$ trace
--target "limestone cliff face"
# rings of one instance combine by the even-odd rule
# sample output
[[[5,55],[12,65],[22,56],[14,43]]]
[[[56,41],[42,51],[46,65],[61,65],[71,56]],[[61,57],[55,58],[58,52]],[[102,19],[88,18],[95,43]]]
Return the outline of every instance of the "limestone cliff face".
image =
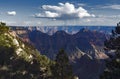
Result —
[[[29,38],[28,37],[28,33],[31,31],[33,31],[28,28],[22,27],[11,27],[12,32],[14,32],[17,36],[22,39],[22,41],[26,42],[30,42]],[[23,38],[21,38],[21,37],[22,37]]]

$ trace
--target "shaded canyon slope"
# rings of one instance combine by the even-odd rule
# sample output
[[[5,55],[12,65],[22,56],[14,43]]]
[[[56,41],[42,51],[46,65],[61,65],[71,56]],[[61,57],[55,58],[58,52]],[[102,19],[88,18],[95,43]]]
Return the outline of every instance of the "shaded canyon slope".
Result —
[[[93,31],[86,29],[82,29],[78,32],[74,34],[69,34],[64,31],[58,31],[51,35],[42,32],[38,30],[25,28],[23,30],[23,28],[21,29],[14,29],[15,31],[18,35],[20,37],[24,40],[22,41],[26,41],[34,45],[41,53],[41,54],[45,55],[50,58],[53,59],[54,59],[56,55],[60,49],[64,49],[67,53],[69,57],[70,61],[73,66],[74,74],[78,76],[79,76],[80,79],[98,79],[100,74],[102,73],[105,66],[104,59],[108,58],[108,57],[104,52],[103,48],[104,46],[104,41],[106,38],[106,34],[102,32],[97,31]]]
[[[100,48],[100,50],[103,46],[104,41],[105,39],[105,35],[104,33],[100,33],[96,31],[91,31],[83,29],[82,29],[77,33],[72,35],[68,34],[64,31],[58,31],[52,35],[51,36],[45,33],[43,33],[39,31],[35,30],[28,33],[28,37],[29,39],[41,53],[47,56],[52,59],[54,58],[57,53],[60,49],[64,49],[68,54],[69,55],[73,54],[73,52],[74,54],[76,50],[79,49],[84,52],[89,53],[89,52],[94,52],[94,49],[91,44],[93,44]],[[92,53],[90,54],[94,55]]]

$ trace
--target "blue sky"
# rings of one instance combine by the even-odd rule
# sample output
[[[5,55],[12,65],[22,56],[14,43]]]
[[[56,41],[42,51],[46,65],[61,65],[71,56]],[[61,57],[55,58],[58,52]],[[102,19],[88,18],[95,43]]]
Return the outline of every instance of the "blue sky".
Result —
[[[74,25],[104,25],[116,25],[116,23],[120,21],[120,0],[0,0],[0,21],[6,22],[8,24],[6,25],[23,26],[53,26]]]

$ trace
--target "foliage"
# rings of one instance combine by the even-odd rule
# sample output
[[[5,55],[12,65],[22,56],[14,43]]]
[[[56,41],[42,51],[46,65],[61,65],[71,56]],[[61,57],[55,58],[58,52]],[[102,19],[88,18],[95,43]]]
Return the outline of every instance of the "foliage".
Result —
[[[52,74],[51,75],[51,70],[50,68],[53,63],[52,61],[45,56],[41,55],[35,48],[32,48],[32,46],[28,45],[27,44],[22,42],[16,35],[16,37],[11,35],[9,31],[9,27],[7,27],[5,23],[0,23],[0,79],[49,79]],[[17,49],[21,49],[20,54],[19,56],[17,53],[15,53],[19,50]],[[18,45],[13,44],[15,39],[18,43]]]
[[[0,34],[5,32],[9,31],[9,27],[7,27],[5,23],[1,22],[0,23]]]
[[[112,37],[108,40],[105,41],[105,45],[108,51],[109,50],[115,50],[116,51],[115,54],[115,58],[111,58],[111,60],[107,61],[106,68],[104,72],[101,76],[101,79],[120,79],[120,21],[117,25],[117,28],[116,26],[115,30],[112,31]]]
[[[73,77],[72,68],[69,62],[68,56],[67,55],[64,50],[63,50],[59,51],[59,52],[56,57],[55,64],[52,68],[53,75],[54,79],[72,79]]]

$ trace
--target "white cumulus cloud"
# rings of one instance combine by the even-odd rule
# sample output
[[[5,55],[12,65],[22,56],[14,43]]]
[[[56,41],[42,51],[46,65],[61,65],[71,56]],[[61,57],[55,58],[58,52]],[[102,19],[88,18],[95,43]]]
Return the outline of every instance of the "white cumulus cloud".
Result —
[[[95,15],[93,14],[88,13],[88,11],[82,7],[75,7],[75,5],[67,2],[68,3],[59,3],[59,5],[58,6],[48,5],[43,5],[42,8],[44,11],[45,12],[35,14],[35,17],[44,18],[50,18],[63,19],[63,20],[68,19],[82,18],[87,17],[95,17]]]
[[[16,15],[16,11],[8,11],[7,14],[11,16],[15,16]]]

